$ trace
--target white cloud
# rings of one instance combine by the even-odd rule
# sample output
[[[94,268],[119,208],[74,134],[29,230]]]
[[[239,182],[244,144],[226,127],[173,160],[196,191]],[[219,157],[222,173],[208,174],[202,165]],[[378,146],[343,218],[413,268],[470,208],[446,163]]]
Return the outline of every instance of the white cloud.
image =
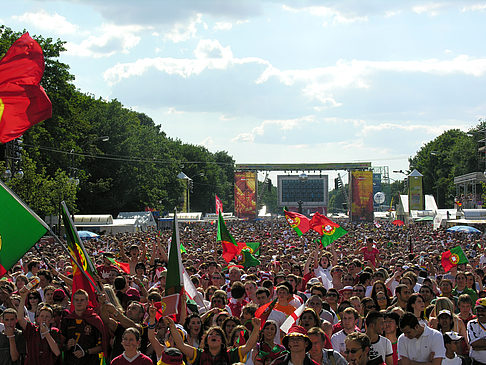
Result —
[[[430,16],[437,16],[439,12],[440,9],[444,8],[445,4],[439,3],[429,3],[431,4],[419,5],[412,7],[412,11],[420,15],[421,14],[427,14]]]
[[[233,25],[232,23],[228,22],[216,22],[214,26],[213,27],[214,30],[231,30]]]
[[[347,15],[335,9],[330,7],[320,6],[316,6],[306,7],[298,9],[290,6],[284,5],[283,9],[287,11],[296,13],[299,12],[305,12],[311,15],[319,17],[324,19],[323,25],[326,26],[330,22],[333,24],[346,24],[358,22],[364,22],[368,21],[368,16],[363,16]]]
[[[283,120],[265,120],[259,125],[253,128],[251,132],[247,132],[241,133],[234,137],[231,141],[234,142],[254,142],[256,136],[261,136],[265,134],[265,130],[270,127],[276,127],[279,131],[286,132],[294,129],[298,127],[302,127],[311,123],[315,122],[314,116],[306,116],[298,118]]]
[[[475,5],[466,6],[461,9],[462,12],[466,12],[471,11],[471,12],[478,11],[485,11],[486,9],[486,4],[473,4]]]
[[[190,18],[185,22],[181,22],[174,24],[171,30],[164,34],[164,39],[169,40],[175,43],[183,42],[195,37],[197,33],[197,25],[202,23],[202,14],[198,14]]]
[[[208,40],[200,40],[194,52],[195,58],[191,59],[186,58],[182,59],[178,58],[148,58],[140,59],[132,63],[118,64],[105,71],[104,78],[109,83],[114,84],[126,78],[134,76],[139,76],[146,72],[148,69],[153,68],[171,75],[175,74],[185,78],[187,78],[193,75],[197,75],[206,70],[214,69],[223,70],[234,64],[256,63],[263,64],[268,64],[268,62],[258,58],[251,57],[238,59],[234,58],[230,47],[224,47],[216,40]]]
[[[138,34],[145,29],[144,27],[135,25],[125,26],[119,26],[112,24],[103,24],[100,29],[96,31],[96,35],[93,34],[78,44],[69,41],[66,45],[67,50],[70,55],[86,57],[96,57],[94,58],[109,57],[118,53],[123,53],[127,54],[134,47],[139,43],[141,38]]]
[[[57,34],[73,34],[79,31],[79,27],[76,25],[68,21],[65,17],[58,14],[57,13],[51,14],[43,9],[35,12],[27,12],[19,16],[12,16],[13,19],[19,22],[29,24],[27,25],[33,26],[43,31],[53,32]]]

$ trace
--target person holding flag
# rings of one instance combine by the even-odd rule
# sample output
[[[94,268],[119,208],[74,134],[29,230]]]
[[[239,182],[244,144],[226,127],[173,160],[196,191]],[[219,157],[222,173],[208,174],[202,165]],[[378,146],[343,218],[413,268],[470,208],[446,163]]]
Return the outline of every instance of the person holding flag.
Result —
[[[374,243],[374,241],[372,237],[368,237],[367,239],[366,237],[366,245],[362,247],[358,247],[355,251],[354,253],[355,255],[361,253],[363,256],[364,261],[369,262],[367,263],[371,264],[375,269],[379,263],[379,257],[380,253],[378,249],[376,247]]]

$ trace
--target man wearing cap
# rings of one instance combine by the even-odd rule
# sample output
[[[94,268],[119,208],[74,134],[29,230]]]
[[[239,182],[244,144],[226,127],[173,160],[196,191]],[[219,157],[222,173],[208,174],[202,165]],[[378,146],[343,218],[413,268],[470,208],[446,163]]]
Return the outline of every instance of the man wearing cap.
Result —
[[[305,330],[302,326],[293,325],[285,337],[283,338],[282,343],[289,352],[288,354],[280,356],[271,363],[271,365],[318,365],[307,353],[312,349],[312,343]]]
[[[421,363],[429,365],[440,365],[445,355],[445,349],[443,341],[442,334],[436,330],[432,329],[427,326],[423,326],[419,324],[418,320],[413,313],[407,312],[402,315],[399,323],[402,334],[398,339],[398,354],[400,365],[417,365]]]
[[[454,325],[453,321],[453,317],[452,313],[448,310],[447,309],[443,309],[437,314],[438,324],[437,328],[441,333],[445,333],[453,330],[453,325]]]
[[[443,360],[441,365],[461,365],[465,359],[457,355],[459,349],[459,345],[463,337],[455,332],[451,331],[443,334],[443,338],[446,351],[446,356]]]
[[[476,301],[475,309],[478,317],[468,322],[467,328],[467,332],[470,346],[470,350],[469,354],[473,361],[473,365],[477,365],[486,364],[486,298],[481,298]]]

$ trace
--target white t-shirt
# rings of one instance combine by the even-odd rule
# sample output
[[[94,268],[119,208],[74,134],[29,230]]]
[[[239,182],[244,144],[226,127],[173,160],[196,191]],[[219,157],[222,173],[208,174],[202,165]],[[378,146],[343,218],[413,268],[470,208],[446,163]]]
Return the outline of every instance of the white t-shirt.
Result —
[[[486,339],[486,330],[483,328],[486,328],[486,324],[479,323],[477,317],[476,319],[470,320],[467,325],[467,332],[470,345],[471,344],[480,339]],[[473,359],[477,361],[482,363],[486,363],[486,350],[477,351],[473,350],[472,346],[470,346],[469,356]]]
[[[445,358],[445,349],[443,341],[443,335],[438,331],[427,326],[425,326],[424,331],[419,338],[409,339],[403,333],[398,339],[398,353],[399,361],[403,356],[411,360],[419,362],[429,362],[430,353],[435,353],[434,358]]]
[[[391,341],[387,338],[379,335],[378,342],[372,343],[370,349],[368,357],[368,361],[367,365],[377,364],[381,364],[385,362],[387,356],[393,356],[393,351]]]
[[[455,357],[451,359],[450,359],[446,357],[443,359],[441,365],[461,365],[462,363],[462,359],[455,354]]]
[[[344,354],[345,349],[346,351],[345,341],[347,334],[343,331],[345,330],[341,330],[333,334],[331,338],[331,342],[333,349],[341,353],[342,354]]]

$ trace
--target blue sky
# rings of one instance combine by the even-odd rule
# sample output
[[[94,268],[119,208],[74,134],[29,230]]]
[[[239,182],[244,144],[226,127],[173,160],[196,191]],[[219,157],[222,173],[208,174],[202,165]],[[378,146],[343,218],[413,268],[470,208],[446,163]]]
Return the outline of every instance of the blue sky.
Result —
[[[408,169],[408,159],[425,143],[451,128],[470,129],[486,114],[486,50],[484,43],[486,32],[486,1],[452,0],[448,1],[344,0],[335,1],[293,0],[284,1],[260,0],[141,0],[137,1],[117,0],[17,0],[3,3],[0,22],[18,31],[25,29],[31,33],[66,41],[66,51],[60,60],[69,64],[79,90],[107,99],[116,98],[126,106],[149,115],[170,136],[185,142],[204,145],[211,151],[226,150],[239,163],[275,163],[371,161],[374,166],[389,166],[390,171]],[[392,173],[391,178],[403,178]]]

